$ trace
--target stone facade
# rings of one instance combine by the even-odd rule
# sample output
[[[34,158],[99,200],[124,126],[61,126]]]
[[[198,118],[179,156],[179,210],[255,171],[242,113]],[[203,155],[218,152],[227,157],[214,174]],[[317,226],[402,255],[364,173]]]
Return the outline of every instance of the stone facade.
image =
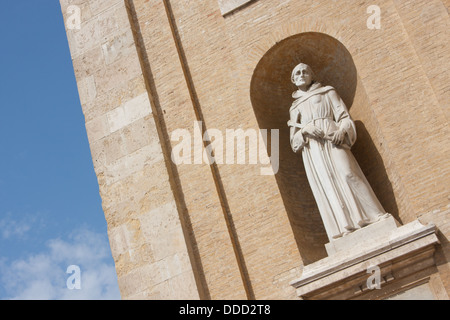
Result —
[[[124,0],[60,0],[65,22],[73,17],[72,5],[80,9],[80,26],[66,28],[95,170],[98,180],[122,297],[126,299],[298,299],[290,282],[301,276],[304,268],[326,257],[326,238],[299,156],[292,153],[289,144],[288,113],[292,88],[290,71],[301,60],[311,65],[325,84],[334,86],[345,101],[356,124],[359,137],[353,152],[383,206],[402,224],[418,221],[436,224],[439,243],[434,254],[436,272],[428,284],[435,298],[447,297],[450,288],[449,203],[448,187],[450,180],[449,108],[450,92],[447,70],[450,62],[448,0],[376,0],[380,14],[380,29],[370,27],[373,1],[295,0],[218,1]],[[171,139],[173,131],[184,129],[195,135],[195,124],[200,120],[203,130],[216,129],[223,133],[228,129],[280,129],[280,167],[275,175],[261,175],[259,164],[178,164],[171,160],[172,150],[180,143]]]

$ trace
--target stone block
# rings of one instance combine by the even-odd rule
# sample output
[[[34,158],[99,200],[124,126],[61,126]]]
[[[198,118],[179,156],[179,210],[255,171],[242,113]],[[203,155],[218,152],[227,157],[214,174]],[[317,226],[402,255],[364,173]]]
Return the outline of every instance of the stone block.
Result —
[[[387,219],[381,221],[370,225],[362,229],[357,230],[354,232],[344,237],[335,240],[325,245],[329,257],[339,251],[350,251],[354,252],[360,250],[364,250],[364,247],[367,246],[367,242],[377,243],[378,239],[388,236],[392,232],[396,230],[398,225],[399,225],[392,216]]]
[[[96,98],[97,94],[96,82],[95,79],[93,75],[91,75],[79,80],[78,83],[78,87],[80,99],[81,104],[83,105],[93,101]]]
[[[123,57],[129,56],[130,52],[135,52],[134,40],[133,35],[131,30],[127,30],[126,32],[122,34],[115,37],[102,45],[102,51],[105,63],[108,65],[118,60]]]
[[[107,117],[110,133],[112,133],[123,128],[136,121],[143,118],[148,115],[152,112],[147,92],[140,95],[126,102],[122,105],[111,111],[107,113],[106,117]]]

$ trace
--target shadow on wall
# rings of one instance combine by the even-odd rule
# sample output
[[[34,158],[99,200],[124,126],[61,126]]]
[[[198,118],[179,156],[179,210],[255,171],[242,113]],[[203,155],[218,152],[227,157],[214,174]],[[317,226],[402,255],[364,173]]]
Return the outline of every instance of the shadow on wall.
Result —
[[[384,162],[382,157],[378,151],[377,147],[363,122],[359,120],[355,120],[355,122],[358,138],[356,142],[352,148],[352,152],[359,164],[369,183],[372,187],[375,193],[382,204],[385,210],[393,215],[397,221],[401,222],[393,188],[386,171]]]
[[[358,109],[357,114],[362,115],[361,120],[357,122],[357,129],[360,136],[353,152],[357,160],[366,159],[361,166],[380,201],[388,211],[398,216],[396,203],[382,158],[369,132],[376,132],[375,128],[366,129],[363,123],[375,124],[366,94],[359,81],[356,68],[351,55],[342,43],[332,37],[322,33],[309,32],[296,35],[279,42],[262,57],[253,74],[250,91],[252,104],[260,129],[280,129],[280,166],[276,179],[300,254],[305,265],[312,263],[327,256],[324,245],[328,240],[317,206],[309,186],[300,154],[294,154],[289,144],[289,129],[286,124],[289,119],[289,109],[293,101],[292,94],[296,89],[290,80],[292,69],[300,62],[310,65],[323,85],[330,85],[334,87],[352,112],[352,108]],[[270,145],[266,147],[270,150]]]

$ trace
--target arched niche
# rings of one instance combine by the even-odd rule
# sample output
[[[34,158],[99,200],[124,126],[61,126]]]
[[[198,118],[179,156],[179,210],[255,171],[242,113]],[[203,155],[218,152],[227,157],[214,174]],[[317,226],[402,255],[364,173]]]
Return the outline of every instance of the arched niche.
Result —
[[[289,109],[293,101],[292,94],[296,89],[290,80],[292,70],[300,61],[311,66],[320,82],[325,85],[331,85],[336,89],[349,109],[359,117],[356,122],[359,139],[353,150],[355,156],[384,207],[392,213],[397,214],[395,200],[385,168],[383,160],[377,148],[378,141],[372,137],[376,131],[376,120],[370,108],[369,101],[358,75],[352,56],[342,43],[328,35],[316,32],[307,32],[292,36],[276,43],[271,49],[266,52],[257,65],[253,73],[250,90],[252,104],[260,129],[280,129],[280,166],[276,179],[285,208],[304,264],[308,264],[326,257],[324,245],[328,241],[318,209],[308,183],[302,161],[301,155],[293,153],[289,143],[289,129],[287,125],[289,118]],[[371,127],[366,129],[365,123]]]

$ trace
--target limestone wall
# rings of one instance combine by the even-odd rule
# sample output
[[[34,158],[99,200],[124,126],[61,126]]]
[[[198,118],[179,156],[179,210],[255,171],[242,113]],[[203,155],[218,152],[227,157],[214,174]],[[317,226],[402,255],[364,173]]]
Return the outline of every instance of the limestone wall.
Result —
[[[179,215],[179,207],[174,194],[160,140],[160,134],[151,104],[127,11],[124,1],[115,0],[99,1],[79,1],[61,0],[61,7],[66,19],[69,6],[74,5],[81,7],[81,28],[67,31],[82,106],[86,121],[86,127],[106,219],[111,247],[116,266],[121,294],[123,299],[197,299],[199,295],[191,262],[186,232]]]
[[[261,175],[261,165],[215,164],[174,164],[170,155],[179,142],[170,139],[176,129],[186,129],[195,136],[194,121],[201,121],[203,130],[216,129],[223,133],[228,129],[280,129],[280,139],[286,138],[290,92],[289,71],[300,58],[318,66],[323,81],[338,88],[357,124],[359,139],[353,151],[384,207],[404,224],[416,219],[437,224],[441,246],[437,253],[441,282],[449,289],[449,212],[448,185],[450,180],[448,114],[449,19],[447,2],[436,0],[377,0],[381,15],[381,29],[368,29],[369,8],[374,1],[283,1],[277,0],[251,1],[224,16],[220,10],[226,1],[219,1],[119,0],[60,0],[65,19],[69,4],[82,8],[81,30],[67,30],[87,130],[123,298],[284,299],[297,298],[288,283],[300,275],[303,266],[326,256],[323,246],[327,241],[308,187],[300,157],[290,153],[284,140],[280,141],[280,169],[275,176]],[[326,48],[316,55],[307,48],[312,46]],[[339,73],[333,73],[337,66],[347,66]],[[288,164],[299,164],[292,170]]]

